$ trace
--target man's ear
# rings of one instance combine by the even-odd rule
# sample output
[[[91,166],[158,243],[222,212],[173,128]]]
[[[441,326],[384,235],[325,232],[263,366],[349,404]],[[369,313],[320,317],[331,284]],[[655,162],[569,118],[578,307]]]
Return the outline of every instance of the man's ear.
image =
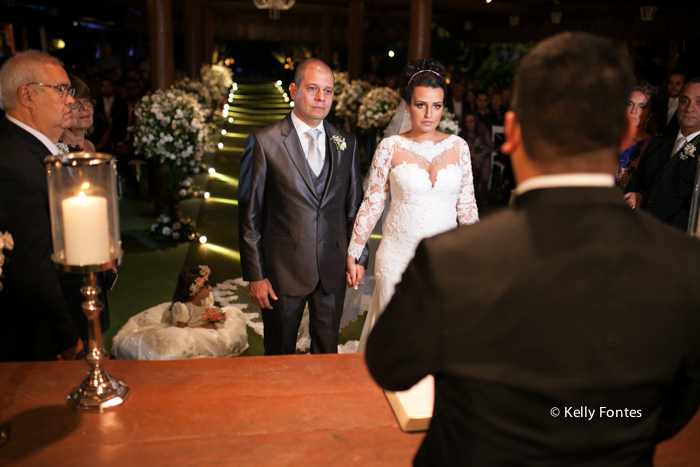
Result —
[[[17,92],[18,94],[17,99],[18,97],[18,104],[22,105],[26,107],[33,107],[34,103],[28,86],[21,86]]]
[[[500,148],[502,153],[511,155],[522,147],[522,131],[516,115],[514,111],[507,111],[504,117],[504,133],[505,141]]]
[[[626,145],[625,143],[633,139],[636,134],[637,130],[637,124],[632,118],[631,114],[627,113],[626,116],[625,126],[624,127],[622,136],[618,150],[618,154],[622,153]],[[649,118],[652,118],[650,114]]]
[[[296,96],[297,88],[296,84],[293,82],[289,85],[290,97],[292,101],[295,101]]]

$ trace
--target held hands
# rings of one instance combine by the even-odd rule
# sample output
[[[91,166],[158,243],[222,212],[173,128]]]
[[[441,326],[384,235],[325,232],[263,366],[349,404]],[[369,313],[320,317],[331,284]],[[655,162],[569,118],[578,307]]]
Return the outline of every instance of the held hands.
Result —
[[[638,210],[642,202],[643,197],[641,193],[635,192],[631,192],[624,195],[624,198],[628,205],[634,210]]]
[[[356,289],[364,283],[364,273],[365,269],[363,265],[356,264],[354,257],[348,255],[347,258],[346,269],[347,267],[346,278],[347,286]]]
[[[249,293],[254,302],[260,306],[261,308],[272,309],[269,299],[270,298],[276,301],[278,299],[268,279],[264,279],[260,281],[253,281],[249,283]]]

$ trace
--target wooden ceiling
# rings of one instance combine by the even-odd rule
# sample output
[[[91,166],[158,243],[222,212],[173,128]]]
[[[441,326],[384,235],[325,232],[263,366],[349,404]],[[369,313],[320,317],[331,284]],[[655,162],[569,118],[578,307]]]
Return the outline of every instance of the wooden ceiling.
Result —
[[[700,39],[700,0],[492,0],[491,4],[483,0],[433,0],[433,22],[457,38],[469,42],[516,42],[538,40],[560,31],[571,30],[587,31],[622,40],[649,40]],[[282,11],[280,20],[269,19],[267,11],[256,9],[251,0],[200,0],[204,9],[212,9],[216,38],[226,40],[256,40],[302,42],[316,42],[320,40],[320,19],[325,15],[331,15],[334,26],[334,42],[341,44],[347,42],[348,6],[351,0],[298,0],[290,10]],[[145,28],[146,0],[33,0],[31,4],[55,8],[59,17],[90,17],[100,21],[113,23],[109,27],[137,32]],[[365,43],[386,44],[406,38],[409,26],[410,0],[364,0]],[[11,0],[0,0],[0,21],[23,20],[39,13],[30,11]],[[183,34],[185,21],[184,2],[193,0],[173,0],[173,14],[176,34]],[[643,22],[640,16],[640,7],[649,4],[659,7],[655,21]],[[554,10],[562,13],[561,24],[552,24],[551,14]],[[512,27],[508,21],[511,15],[520,15],[520,24]],[[465,21],[473,25],[471,30],[465,30]]]

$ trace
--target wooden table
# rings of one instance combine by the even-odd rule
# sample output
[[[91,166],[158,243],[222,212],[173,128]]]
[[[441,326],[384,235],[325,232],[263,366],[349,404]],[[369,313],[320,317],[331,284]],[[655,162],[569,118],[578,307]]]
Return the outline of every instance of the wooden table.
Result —
[[[76,466],[89,465],[112,466],[179,466],[232,465],[240,466],[395,465],[409,466],[424,434],[408,434],[401,432],[380,388],[373,382],[366,369],[362,355],[258,357],[149,362],[111,361],[105,366],[111,375],[125,382],[133,391],[124,406],[103,414],[76,414],[65,405],[65,397],[86,376],[87,366],[81,362],[0,363],[0,420],[11,424],[11,441],[0,449],[0,466]],[[663,443],[657,451],[656,466],[700,466],[700,415],[671,442]]]

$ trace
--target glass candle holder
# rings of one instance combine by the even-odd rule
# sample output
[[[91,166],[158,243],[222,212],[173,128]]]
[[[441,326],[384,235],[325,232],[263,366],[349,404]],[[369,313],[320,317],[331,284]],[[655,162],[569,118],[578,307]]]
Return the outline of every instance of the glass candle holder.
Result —
[[[112,268],[122,255],[119,225],[116,166],[116,160],[108,154],[96,153],[70,153],[46,157],[47,177],[54,252],[53,260],[65,270],[71,272],[86,272],[84,267],[94,272]]]

